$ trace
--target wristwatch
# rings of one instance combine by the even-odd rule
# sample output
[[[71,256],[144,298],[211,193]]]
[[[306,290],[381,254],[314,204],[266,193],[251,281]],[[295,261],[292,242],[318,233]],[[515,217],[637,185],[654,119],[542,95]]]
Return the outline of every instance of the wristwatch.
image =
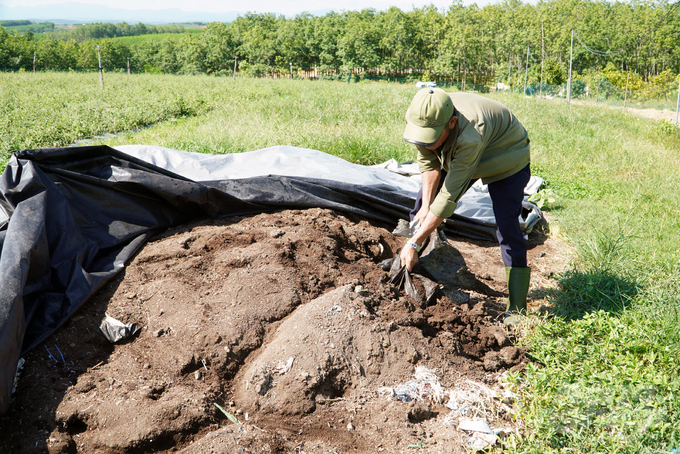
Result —
[[[420,250],[421,246],[413,242],[407,240],[406,245],[407,246],[411,247],[417,251],[415,252],[420,252]]]

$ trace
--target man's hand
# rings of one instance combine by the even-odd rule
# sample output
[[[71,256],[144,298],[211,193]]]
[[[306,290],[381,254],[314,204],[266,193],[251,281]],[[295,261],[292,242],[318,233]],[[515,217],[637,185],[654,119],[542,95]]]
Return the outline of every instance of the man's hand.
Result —
[[[415,249],[411,246],[405,245],[402,249],[400,255],[401,265],[406,266],[408,271],[411,272],[413,268],[419,259],[418,255]]]
[[[428,214],[418,230],[415,234],[409,241],[418,245],[422,246],[431,233],[445,220],[433,214],[428,210]],[[401,265],[406,266],[409,272],[411,271],[419,259],[416,249],[410,246],[405,245],[400,253]]]
[[[414,217],[414,220],[419,220],[421,225],[423,224],[429,212],[429,205],[427,205],[427,206],[423,204],[417,213]]]

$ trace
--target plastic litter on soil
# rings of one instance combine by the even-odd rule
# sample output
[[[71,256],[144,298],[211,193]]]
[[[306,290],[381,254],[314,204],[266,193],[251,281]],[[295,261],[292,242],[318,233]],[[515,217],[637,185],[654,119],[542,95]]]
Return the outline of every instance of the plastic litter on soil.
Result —
[[[389,274],[378,263],[394,256],[405,241],[384,227],[324,209],[308,209],[194,222],[159,235],[135,255],[128,266],[46,342],[46,348],[31,349],[17,375],[17,389],[8,413],[0,417],[0,452],[27,453],[222,453],[415,452],[466,453],[494,437],[497,444],[519,427],[513,409],[514,395],[502,378],[506,370],[521,370],[528,359],[496,317],[505,309],[505,275],[497,244],[450,237],[447,243],[461,255],[471,278],[456,292],[439,292],[424,308],[389,283]],[[564,269],[566,254],[538,229],[529,238],[529,262],[533,269],[530,310],[536,310],[552,287],[551,275]],[[97,331],[106,314],[125,326],[142,327],[137,334],[112,344]],[[470,430],[482,421],[491,432]]]

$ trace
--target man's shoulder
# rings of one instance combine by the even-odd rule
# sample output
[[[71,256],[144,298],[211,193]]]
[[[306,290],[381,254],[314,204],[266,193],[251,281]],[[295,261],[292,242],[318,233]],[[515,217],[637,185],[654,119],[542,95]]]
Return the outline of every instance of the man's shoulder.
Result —
[[[508,109],[505,105],[499,102],[489,98],[474,93],[458,92],[452,92],[448,94],[457,109],[457,106],[473,106],[480,105],[491,106],[502,109]]]
[[[465,92],[448,92],[448,94],[452,99],[467,100],[473,101],[476,100],[485,99],[489,99],[475,93]]]

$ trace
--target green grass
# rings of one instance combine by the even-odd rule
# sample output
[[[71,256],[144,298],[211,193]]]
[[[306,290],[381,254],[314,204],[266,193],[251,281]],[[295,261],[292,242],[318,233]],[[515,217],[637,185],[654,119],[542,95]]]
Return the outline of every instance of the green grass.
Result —
[[[414,89],[409,86],[378,84],[349,84],[308,80],[278,81],[222,78],[224,89],[230,91],[229,99],[205,116],[184,119],[179,122],[162,124],[134,135],[120,137],[105,143],[111,144],[152,143],[183,150],[216,154],[248,151],[278,145],[290,145],[315,149],[339,156],[349,161],[364,164],[376,164],[392,157],[403,161],[415,158],[414,150],[400,139],[404,118],[394,113],[406,109]]]
[[[555,200],[543,206],[574,250],[573,265],[558,279],[559,289],[548,294],[553,308],[546,316],[531,315],[532,330],[520,341],[529,347],[533,361],[522,374],[510,374],[520,395],[518,415],[523,427],[521,435],[507,440],[505,451],[521,453],[662,453],[680,447],[680,192],[680,139],[676,129],[603,106],[568,106],[563,102],[531,99],[516,95],[490,95],[508,105],[528,129],[532,140],[532,173],[544,177]],[[141,132],[101,142],[109,144],[148,144],[206,153],[234,153],[285,144],[322,150],[358,163],[371,164],[393,158],[403,161],[415,158],[414,151],[401,140],[404,112],[415,91],[414,86],[382,83],[349,84],[340,82],[236,79],[195,76],[107,75],[106,91],[100,91],[96,72],[90,75],[45,75],[43,79],[27,74],[3,75],[0,131],[4,155],[21,147],[71,143],[75,138],[128,129],[140,125],[160,123]]]
[[[535,174],[545,177],[557,200],[549,211],[559,220],[560,230],[575,245],[574,266],[560,278],[560,291],[552,295],[553,310],[547,317],[533,317],[537,327],[523,342],[530,347],[534,360],[517,384],[524,397],[520,414],[527,430],[512,452],[642,453],[665,452],[680,447],[680,245],[680,223],[678,219],[680,199],[680,140],[676,131],[626,113],[593,106],[577,106],[523,99],[506,99],[532,136],[532,166]]]
[[[193,28],[188,28],[182,33],[164,33],[150,34],[131,36],[127,36],[112,38],[127,45],[135,45],[151,41],[160,42],[168,39],[178,41],[187,34],[191,34],[194,35],[198,33],[203,33],[203,29]]]
[[[100,90],[98,73],[13,73],[0,73],[0,156],[6,160],[11,152],[26,148],[51,147],[71,144],[80,138],[90,138],[105,133],[128,131],[141,126],[159,123],[154,127],[137,134],[124,136],[106,143],[152,143],[184,150],[211,153],[241,152],[282,144],[312,148],[335,154],[353,162],[372,164],[382,161],[385,155],[403,160],[414,159],[414,151],[399,139],[404,118],[394,114],[394,110],[405,110],[413,91],[413,87],[385,84],[346,84],[306,80],[280,81],[202,76],[104,74],[105,90]]]
[[[20,73],[0,73],[0,164],[4,164],[12,152],[23,149],[32,148],[65,146],[74,143],[77,139],[93,137],[99,134],[124,131],[172,119],[202,114],[221,105],[229,91],[224,89],[224,80],[203,76],[179,78],[174,76],[162,77],[141,74],[129,76],[121,73],[104,73],[105,90],[101,90],[98,72],[82,73]]]

